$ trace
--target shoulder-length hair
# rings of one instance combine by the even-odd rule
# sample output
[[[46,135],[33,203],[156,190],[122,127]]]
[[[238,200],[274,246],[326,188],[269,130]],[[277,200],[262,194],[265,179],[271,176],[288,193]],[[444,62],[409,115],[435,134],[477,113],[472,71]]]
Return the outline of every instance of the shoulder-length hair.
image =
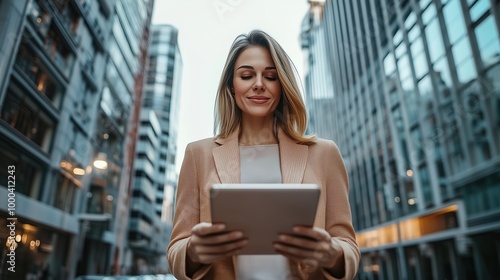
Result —
[[[242,114],[236,103],[231,91],[233,84],[235,62],[241,53],[247,48],[251,46],[262,46],[268,50],[275,65],[280,83],[282,87],[282,92],[280,101],[274,113],[274,132],[276,135],[278,126],[291,138],[299,143],[308,145],[315,142],[316,137],[305,135],[308,121],[306,109],[295,77],[296,70],[291,60],[276,40],[266,33],[260,30],[253,30],[248,35],[242,34],[235,39],[230,49],[219,83],[215,105],[215,121],[214,130],[217,138],[227,138],[240,125]]]

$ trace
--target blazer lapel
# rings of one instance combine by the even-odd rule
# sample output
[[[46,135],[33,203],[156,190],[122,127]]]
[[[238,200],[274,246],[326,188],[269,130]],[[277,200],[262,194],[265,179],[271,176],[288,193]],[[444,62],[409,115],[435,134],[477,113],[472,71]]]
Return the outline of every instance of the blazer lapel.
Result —
[[[298,144],[284,133],[281,128],[280,130],[279,128],[278,133],[280,155],[282,178],[282,183],[302,183],[306,165],[307,163],[308,150],[308,146],[304,145]]]
[[[280,127],[278,133],[282,179],[282,183],[302,183],[308,155],[308,146],[304,145],[298,144],[284,133]],[[240,155],[238,141],[239,129],[236,129],[230,136],[224,139],[217,139],[216,142],[221,145],[213,149],[213,155],[216,167],[221,183],[240,183]]]
[[[213,157],[215,162],[215,166],[221,183],[240,183],[240,154],[239,150],[238,139],[239,129],[236,129],[230,136],[224,139],[217,139],[216,143],[220,144],[220,146],[213,149]]]

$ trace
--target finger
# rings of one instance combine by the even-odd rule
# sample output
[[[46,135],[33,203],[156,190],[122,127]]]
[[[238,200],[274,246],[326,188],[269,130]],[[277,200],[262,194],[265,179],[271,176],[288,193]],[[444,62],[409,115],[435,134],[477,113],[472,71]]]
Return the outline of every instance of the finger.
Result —
[[[306,238],[302,237],[304,236],[296,236],[283,234],[279,234],[278,239],[279,243],[286,245],[312,250],[316,250],[319,245],[319,243],[316,239]]]
[[[193,237],[193,241],[195,244],[210,245],[214,245],[231,242],[239,240],[243,238],[243,233],[239,231],[231,231],[233,232],[221,233],[220,234],[216,233],[211,235],[198,236],[194,235]]]
[[[287,257],[297,260],[307,259],[311,259],[314,258],[315,251],[313,250],[305,249],[292,246],[285,245],[280,243],[275,243],[273,245],[276,251],[281,254]]]
[[[196,247],[196,249],[197,253],[202,254],[226,254],[236,250],[240,250],[241,249],[248,244],[248,240],[247,239],[243,239],[238,241],[221,244],[215,246],[207,245],[200,245]]]
[[[331,239],[331,237],[329,233],[325,230],[321,228],[315,227],[314,227],[295,226],[294,228],[293,226],[293,233],[300,235],[306,236],[319,241],[327,241]]]
[[[214,224],[203,222],[205,223],[200,223],[196,225],[192,228],[192,234],[200,236],[203,236],[212,234],[224,231],[225,229],[225,225],[223,224]]]

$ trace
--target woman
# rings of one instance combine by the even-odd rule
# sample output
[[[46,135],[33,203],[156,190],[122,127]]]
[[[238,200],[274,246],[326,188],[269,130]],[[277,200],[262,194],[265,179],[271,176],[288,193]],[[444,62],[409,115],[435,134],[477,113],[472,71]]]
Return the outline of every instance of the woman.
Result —
[[[348,199],[348,179],[341,155],[334,142],[304,135],[307,124],[306,110],[295,77],[291,61],[279,44],[265,32],[256,30],[236,38],[230,50],[218,88],[216,104],[216,137],[190,143],[187,147],[179,178],[173,230],[168,250],[168,259],[171,271],[179,279],[351,279],[355,276],[359,261],[359,251],[355,238]],[[209,188],[216,183],[241,183],[312,183],[320,185],[321,193],[314,228],[296,227],[293,235],[281,235],[276,237],[275,249],[276,255],[248,256],[236,255],[248,243],[241,231],[225,232],[223,224],[210,224]]]

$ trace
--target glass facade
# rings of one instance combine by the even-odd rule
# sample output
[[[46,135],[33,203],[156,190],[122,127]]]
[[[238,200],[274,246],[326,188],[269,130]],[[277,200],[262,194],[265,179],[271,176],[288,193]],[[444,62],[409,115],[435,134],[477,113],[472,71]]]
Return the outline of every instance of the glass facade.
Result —
[[[309,61],[306,78],[306,102],[311,114],[310,131],[337,142],[345,159],[351,185],[350,197],[354,223],[363,255],[358,279],[494,279],[498,272],[499,251],[484,249],[482,238],[493,240],[492,247],[497,248],[500,211],[498,174],[500,155],[500,104],[499,85],[495,78],[500,69],[499,2],[495,1],[437,0],[421,0],[349,1],[325,1],[316,20],[311,20],[318,9],[318,3],[311,4],[311,13],[306,16],[302,37],[313,43],[302,43],[308,58],[323,57],[328,59]],[[314,94],[325,91],[328,98],[319,105],[314,102]],[[333,82],[331,87],[324,83],[326,73]],[[312,68],[327,69],[322,73],[314,72]],[[328,114],[314,115],[325,110]]]
[[[127,181],[122,178],[122,168],[131,169],[126,161],[126,145],[127,134],[133,120],[129,114],[133,110],[137,78],[144,69],[139,60],[144,34],[149,28],[152,11],[153,1],[49,0],[1,0],[0,5],[0,126],[0,154],[1,162],[0,197],[8,197],[8,166],[16,166],[16,216],[15,245],[19,260],[15,275],[10,274],[5,263],[1,265],[0,279],[35,279],[47,277],[54,279],[71,279],[80,274],[110,274],[125,258],[125,238],[120,238],[118,231],[126,236],[126,230],[120,230],[116,224],[128,224],[115,217],[123,208],[127,200],[118,194],[127,192]],[[0,217],[3,223],[8,216],[7,204],[0,203]],[[0,244],[8,244],[5,224],[1,225]]]
[[[182,61],[177,39],[179,34],[175,27],[168,25],[152,25],[151,39],[146,70],[140,130],[136,158],[134,183],[133,204],[137,206],[132,209],[129,231],[129,243],[134,244],[132,248],[134,255],[134,269],[138,272],[146,272],[152,270],[169,270],[165,265],[166,251],[173,220],[173,211],[174,195],[177,184],[177,178],[175,168],[175,162],[177,146],[178,117]],[[150,228],[150,230],[144,230],[144,226]]]

